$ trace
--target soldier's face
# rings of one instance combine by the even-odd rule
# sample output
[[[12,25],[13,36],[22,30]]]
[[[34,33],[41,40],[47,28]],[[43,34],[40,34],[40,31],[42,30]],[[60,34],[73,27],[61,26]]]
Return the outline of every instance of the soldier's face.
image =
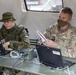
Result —
[[[62,29],[63,31],[67,29],[68,28],[68,24],[71,22],[71,18],[69,14],[68,13],[60,12],[58,20],[62,20],[60,21],[65,22],[67,23],[62,23],[66,25],[59,25],[61,31]]]
[[[68,13],[60,12],[58,20],[59,18],[60,20],[70,22],[71,20],[71,18],[69,14]]]
[[[6,29],[10,29],[14,26],[14,22],[12,21],[6,21],[8,22],[4,22],[4,25]]]

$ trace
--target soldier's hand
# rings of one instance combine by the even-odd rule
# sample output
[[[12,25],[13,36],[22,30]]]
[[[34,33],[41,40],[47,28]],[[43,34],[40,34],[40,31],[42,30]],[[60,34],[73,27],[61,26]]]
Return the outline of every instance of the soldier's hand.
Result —
[[[3,44],[3,48],[6,50],[7,50],[9,45],[10,45],[10,42],[6,42]]]
[[[47,41],[42,44],[50,47],[56,47],[56,43],[54,41],[50,40]]]

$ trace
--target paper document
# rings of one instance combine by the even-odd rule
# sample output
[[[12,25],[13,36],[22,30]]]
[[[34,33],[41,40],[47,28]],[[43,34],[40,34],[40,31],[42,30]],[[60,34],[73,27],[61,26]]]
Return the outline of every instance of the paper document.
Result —
[[[37,33],[40,37],[42,41],[42,42],[46,42],[47,40],[45,36],[39,31],[37,31]]]

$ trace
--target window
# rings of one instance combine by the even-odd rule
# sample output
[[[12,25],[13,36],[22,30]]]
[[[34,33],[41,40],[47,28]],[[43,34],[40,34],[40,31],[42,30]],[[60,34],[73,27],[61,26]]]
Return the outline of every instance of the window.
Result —
[[[61,0],[24,0],[25,4],[26,6],[27,4],[27,10],[38,11],[60,11],[62,7],[63,3],[63,1]]]

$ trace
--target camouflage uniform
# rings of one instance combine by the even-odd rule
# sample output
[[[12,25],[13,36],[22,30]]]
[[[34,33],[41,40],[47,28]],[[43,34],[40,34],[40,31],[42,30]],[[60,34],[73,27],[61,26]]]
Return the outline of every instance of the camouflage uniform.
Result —
[[[4,39],[5,39],[5,42],[10,42],[9,48],[13,48],[11,49],[16,50],[24,49],[30,47],[29,38],[27,36],[27,32],[23,29],[22,31],[22,28],[18,27],[15,23],[14,27],[13,27],[10,29],[6,29],[4,25],[2,27],[0,30],[0,41]],[[14,21],[12,22],[16,21],[16,20],[11,12],[6,12],[2,14],[2,20],[1,18],[0,22],[5,22],[3,23],[10,21]]]
[[[19,27],[15,24],[11,29],[6,29],[4,25],[2,25],[2,28],[0,30],[0,40],[1,42],[4,38],[5,40],[5,42],[10,42],[9,48],[14,49],[12,50],[17,50],[29,48],[30,46],[30,42],[28,36],[27,38],[27,33],[25,29]],[[15,22],[13,21],[17,21],[16,20],[11,12],[5,12],[2,16],[2,20],[1,18],[0,22],[5,22],[3,23],[10,21]],[[5,71],[7,75],[7,71],[8,72],[10,72],[11,69],[7,68],[4,67],[4,73]],[[3,66],[2,68],[0,65],[0,72],[2,73]],[[15,72],[15,71],[14,70],[14,72]],[[11,74],[8,74],[9,75]]]
[[[0,30],[0,40],[5,39],[6,43],[7,42],[9,41],[10,43],[9,48],[12,48],[14,50],[18,50],[22,49],[27,48],[31,45],[29,45],[29,40],[26,34],[28,33],[24,30],[22,32],[21,29],[16,25],[12,28],[8,30],[4,27],[4,24]]]
[[[68,57],[75,58],[76,56],[76,27],[74,27],[70,25],[68,29],[66,31],[62,32],[58,30],[57,24],[54,25],[49,28],[45,30],[47,31],[44,33],[44,34],[46,38],[51,39],[55,38],[55,42],[57,43],[57,47],[61,48],[62,52],[62,55]]]
[[[9,30],[7,30],[4,26],[4,24],[0,30],[0,40],[5,39],[6,43],[8,41],[10,41],[9,49],[10,48],[14,49],[12,50],[17,50],[24,49],[30,47],[29,38],[27,37],[27,33],[24,29],[23,31],[22,28],[20,28],[16,25],[12,28]],[[9,73],[11,69],[7,68],[7,69],[5,67],[5,71],[6,71],[6,69]],[[0,73],[2,73],[3,66],[2,68],[0,65]],[[17,70],[14,70],[15,73]]]

